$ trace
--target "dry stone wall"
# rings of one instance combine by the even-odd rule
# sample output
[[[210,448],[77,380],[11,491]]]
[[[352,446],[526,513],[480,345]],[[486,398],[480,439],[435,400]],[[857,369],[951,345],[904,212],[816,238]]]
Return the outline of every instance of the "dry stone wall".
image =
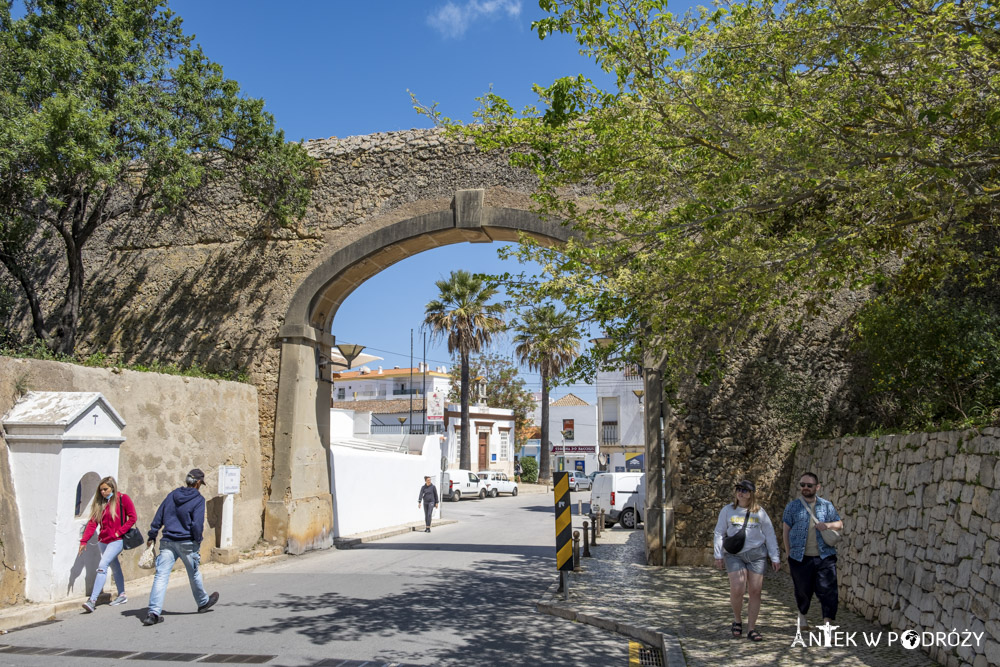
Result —
[[[88,368],[65,363],[0,357],[0,416],[6,414],[23,391],[100,391],[126,421],[117,479],[122,490],[136,502],[140,530],[145,534],[158,506],[169,491],[182,485],[186,471],[198,466],[206,472],[206,485],[202,491],[207,500],[205,538],[202,544],[202,559],[211,560],[211,548],[218,546],[221,517],[222,497],[217,495],[218,467],[225,464],[241,466],[241,487],[234,504],[233,546],[239,550],[255,546],[261,535],[260,499],[263,492],[258,431],[257,389],[247,384],[120,370]],[[20,526],[14,492],[10,480],[6,443],[0,434],[0,552],[5,567],[0,571],[0,607],[24,601],[23,542],[32,539],[30,528]],[[149,575],[136,567],[137,556],[121,558],[126,579]]]
[[[847,438],[809,442],[795,452],[795,471],[815,471],[823,485],[821,495],[834,503],[845,522],[846,538],[838,549],[841,603],[895,631],[984,633],[979,646],[931,647],[930,657],[950,667],[965,665],[980,667],[1000,664],[1000,517],[1000,427],[978,431],[906,434],[869,438]],[[797,495],[799,489],[789,486],[789,495]]]

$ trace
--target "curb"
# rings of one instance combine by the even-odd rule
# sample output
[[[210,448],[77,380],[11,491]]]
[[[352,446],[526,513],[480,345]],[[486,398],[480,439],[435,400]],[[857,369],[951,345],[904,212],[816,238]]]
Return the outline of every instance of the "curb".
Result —
[[[686,667],[686,661],[678,638],[674,635],[600,617],[595,615],[578,612],[570,608],[561,606],[553,602],[558,596],[558,582],[554,582],[546,590],[536,604],[536,610],[543,613],[592,626],[610,632],[630,637],[660,649],[664,658],[666,667]]]
[[[351,536],[334,538],[334,545],[336,549],[351,549],[356,547],[363,543],[375,541],[412,532],[419,532],[424,529],[425,525],[422,521],[379,531]],[[441,519],[432,522],[432,526],[435,527],[457,523],[457,520],[445,519]]]
[[[52,620],[59,614],[80,609],[82,604],[89,596],[83,595],[78,598],[62,600],[56,602],[35,604],[31,603],[0,610],[0,635],[25,626]],[[251,560],[243,560],[233,564],[218,564],[212,561],[201,566],[203,581],[207,581],[215,578],[253,569],[260,566],[273,563],[288,558],[287,553]],[[125,581],[131,601],[139,600],[145,603],[144,599],[152,588],[154,574],[146,576]],[[180,577],[172,577],[167,590],[188,585],[187,575]],[[99,602],[111,598],[109,593],[102,593]]]

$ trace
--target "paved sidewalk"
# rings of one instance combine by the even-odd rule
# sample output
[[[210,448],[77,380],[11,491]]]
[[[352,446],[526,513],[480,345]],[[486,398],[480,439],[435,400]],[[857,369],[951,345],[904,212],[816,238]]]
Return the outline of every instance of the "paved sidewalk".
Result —
[[[769,571],[765,578],[761,614],[756,627],[765,639],[757,643],[731,637],[730,626],[733,619],[729,599],[728,578],[724,572],[704,567],[657,568],[644,565],[644,539],[642,531],[630,531],[617,527],[603,532],[589,559],[581,558],[582,572],[571,574],[567,601],[554,583],[538,603],[538,610],[628,635],[656,645],[650,636],[658,632],[666,638],[665,649],[667,665],[711,666],[726,665],[827,665],[913,667],[938,664],[918,650],[907,650],[895,645],[890,648],[884,635],[880,646],[869,648],[862,640],[862,632],[888,632],[841,606],[836,621],[840,632],[857,632],[857,647],[794,646],[796,617],[793,586],[786,570],[776,573]],[[808,618],[813,624],[821,622],[818,603],[815,599]],[[582,526],[582,519],[574,514],[574,527]],[[746,625],[746,607],[744,603],[744,629]]]

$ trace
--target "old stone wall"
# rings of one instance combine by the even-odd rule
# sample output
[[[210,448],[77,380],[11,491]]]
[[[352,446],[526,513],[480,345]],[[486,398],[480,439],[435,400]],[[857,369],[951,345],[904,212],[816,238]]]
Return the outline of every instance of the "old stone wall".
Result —
[[[79,351],[109,353],[124,362],[172,361],[186,365],[196,363],[213,370],[241,369],[249,373],[260,394],[260,434],[264,484],[270,483],[280,345],[277,336],[295,290],[325,259],[356,241],[394,223],[434,211],[447,210],[457,189],[486,188],[485,206],[530,209],[530,196],[536,181],[528,172],[510,167],[504,154],[479,152],[471,143],[446,139],[439,130],[414,130],[340,139],[334,138],[309,141],[304,146],[319,162],[311,203],[303,220],[289,230],[276,226],[238,196],[238,190],[225,182],[201,193],[189,212],[175,217],[150,216],[101,228],[84,250],[88,276],[81,322]],[[64,258],[50,247],[39,246],[36,254],[49,257],[43,265],[49,288],[43,292],[48,308],[60,300]],[[27,334],[31,321],[22,305],[12,316],[11,324]]]
[[[978,647],[932,647],[930,656],[945,665],[1000,665],[1000,513],[1000,428],[987,428],[980,431],[929,433],[813,441],[799,447],[795,454],[794,470],[816,472],[822,484],[821,496],[832,500],[845,522],[845,538],[837,549],[841,603],[873,620],[900,632],[906,629],[936,632],[985,633]],[[789,497],[798,496],[798,488],[788,487]]]
[[[113,369],[88,368],[65,363],[0,357],[0,416],[6,414],[23,391],[100,391],[127,422],[123,435],[127,438],[120,448],[120,467],[117,477],[120,488],[135,501],[140,529],[145,534],[158,506],[169,491],[182,485],[187,471],[197,466],[206,472],[206,485],[202,490],[207,502],[202,558],[207,562],[211,557],[211,549],[218,545],[223,497],[216,495],[219,465],[241,466],[241,491],[235,498],[233,535],[234,547],[245,550],[256,544],[262,534],[260,500],[263,492],[258,429],[258,400],[256,388],[246,384]],[[23,601],[24,582],[22,541],[31,540],[31,534],[22,534],[9,473],[7,447],[0,434],[0,541],[4,566],[0,573],[0,606]],[[121,559],[126,579],[149,575],[137,568],[135,552],[128,552]]]

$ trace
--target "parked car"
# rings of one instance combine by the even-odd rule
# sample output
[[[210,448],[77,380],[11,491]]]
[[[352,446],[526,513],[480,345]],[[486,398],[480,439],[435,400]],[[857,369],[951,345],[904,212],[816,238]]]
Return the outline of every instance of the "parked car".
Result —
[[[601,470],[595,470],[588,474],[588,478],[590,479],[592,485],[596,475],[601,474]]]
[[[487,495],[495,498],[501,493],[508,493],[515,497],[518,493],[517,483],[502,472],[485,470],[478,473],[479,478],[485,482],[487,486]]]
[[[645,501],[646,493],[646,478],[643,473],[638,486],[636,492],[630,496],[623,506],[620,516],[619,521],[623,528],[632,529],[636,528],[638,524],[644,522]]]
[[[620,520],[622,512],[631,497],[637,493],[641,481],[645,477],[645,473],[631,472],[618,472],[614,473],[601,473],[595,477],[591,497],[591,512],[596,517],[603,508],[605,519],[605,527],[610,527]]]
[[[581,488],[592,489],[592,480],[579,471],[569,471],[569,486],[572,491],[580,491]]]
[[[458,502],[462,497],[485,498],[487,494],[486,482],[482,480],[474,473],[468,470],[458,469],[453,469],[444,472],[442,495],[444,499]]]

